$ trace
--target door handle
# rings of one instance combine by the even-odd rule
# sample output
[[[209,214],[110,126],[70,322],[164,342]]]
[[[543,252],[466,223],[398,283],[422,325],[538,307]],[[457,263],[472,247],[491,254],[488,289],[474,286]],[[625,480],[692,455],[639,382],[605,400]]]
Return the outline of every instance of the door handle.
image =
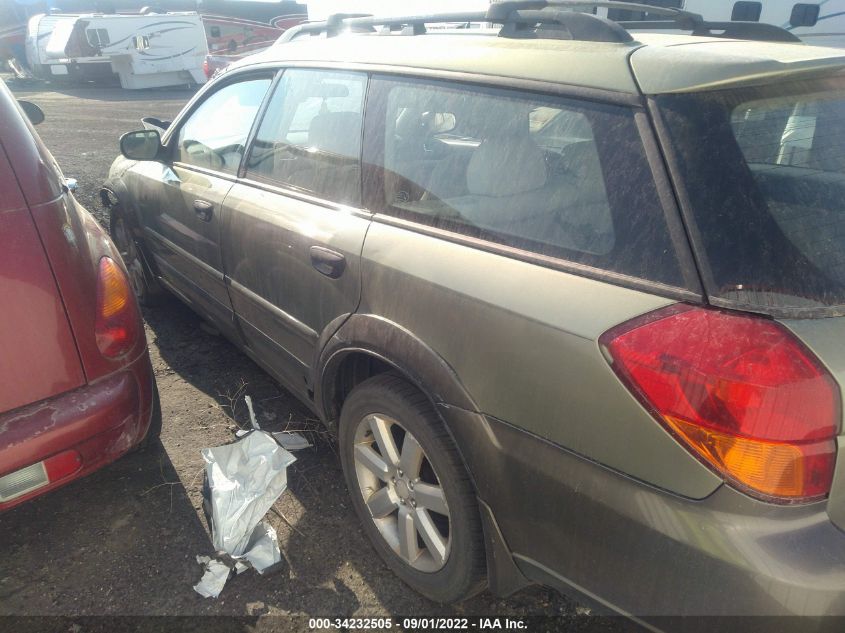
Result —
[[[330,278],[335,279],[339,278],[344,272],[346,265],[346,259],[342,254],[319,246],[312,246],[310,249],[310,255],[312,264],[315,269],[322,274]]]
[[[205,222],[210,222],[213,214],[213,204],[203,200],[194,200],[193,207],[195,212],[199,219]]]

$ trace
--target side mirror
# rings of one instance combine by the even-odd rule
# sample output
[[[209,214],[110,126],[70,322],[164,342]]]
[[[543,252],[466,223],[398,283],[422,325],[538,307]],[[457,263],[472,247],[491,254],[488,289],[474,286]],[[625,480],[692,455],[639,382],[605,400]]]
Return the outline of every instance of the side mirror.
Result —
[[[120,139],[120,151],[127,159],[143,161],[155,160],[159,155],[162,148],[161,139],[158,130],[142,130],[124,134]]]
[[[23,100],[18,100],[19,105],[30,121],[33,125],[37,125],[41,123],[45,120],[45,116],[43,110],[35,104],[31,102]]]

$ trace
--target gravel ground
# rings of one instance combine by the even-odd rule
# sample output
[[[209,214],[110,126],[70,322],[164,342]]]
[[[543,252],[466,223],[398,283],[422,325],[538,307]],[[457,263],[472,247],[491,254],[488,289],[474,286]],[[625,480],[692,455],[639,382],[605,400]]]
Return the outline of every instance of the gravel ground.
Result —
[[[162,401],[164,424],[161,450],[127,456],[96,474],[0,516],[0,537],[4,554],[0,567],[0,615],[223,615],[302,614],[310,616],[459,615],[564,615],[560,625],[573,624],[577,606],[553,591],[532,587],[502,601],[486,593],[458,606],[444,607],[428,601],[405,586],[382,564],[367,541],[350,506],[335,448],[301,405],[232,345],[202,329],[200,319],[174,299],[153,310],[145,310],[146,330]],[[289,471],[290,487],[268,515],[280,538],[285,564],[279,574],[264,578],[251,571],[229,581],[218,600],[203,599],[191,589],[202,575],[195,556],[213,553],[201,508],[202,460],[198,449],[232,441],[233,431],[247,420],[241,394],[252,396],[261,420],[274,429],[306,429],[315,441],[316,449],[303,451]],[[101,220],[105,219],[96,194],[118,149],[119,135],[140,127],[139,119],[146,114],[172,118],[192,95],[189,90],[132,92],[91,87],[74,89],[30,88],[9,82],[17,97],[30,99],[42,107],[47,118],[38,131],[67,174],[79,180],[78,199]]]

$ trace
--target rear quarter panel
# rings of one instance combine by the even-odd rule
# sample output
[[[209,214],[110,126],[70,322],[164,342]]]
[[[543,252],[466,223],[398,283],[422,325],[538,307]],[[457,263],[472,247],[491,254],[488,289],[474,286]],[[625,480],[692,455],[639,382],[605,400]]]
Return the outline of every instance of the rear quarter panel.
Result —
[[[690,498],[701,499],[712,493],[722,482],[671,438],[618,380],[599,349],[598,338],[606,330],[636,316],[669,304],[672,300],[546,268],[375,221],[369,231],[362,256],[363,294],[360,312],[377,314],[407,329],[438,353],[454,370],[481,412],[634,478]]]

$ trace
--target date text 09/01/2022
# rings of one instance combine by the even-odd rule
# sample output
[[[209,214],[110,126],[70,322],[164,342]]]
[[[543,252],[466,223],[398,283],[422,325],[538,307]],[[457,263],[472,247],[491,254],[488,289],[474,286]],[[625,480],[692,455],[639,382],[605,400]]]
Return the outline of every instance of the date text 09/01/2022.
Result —
[[[309,629],[313,630],[326,629],[368,630],[383,630],[395,628],[413,631],[426,630],[526,630],[526,623],[519,619],[492,617],[459,618],[414,617],[407,618],[309,618]]]

